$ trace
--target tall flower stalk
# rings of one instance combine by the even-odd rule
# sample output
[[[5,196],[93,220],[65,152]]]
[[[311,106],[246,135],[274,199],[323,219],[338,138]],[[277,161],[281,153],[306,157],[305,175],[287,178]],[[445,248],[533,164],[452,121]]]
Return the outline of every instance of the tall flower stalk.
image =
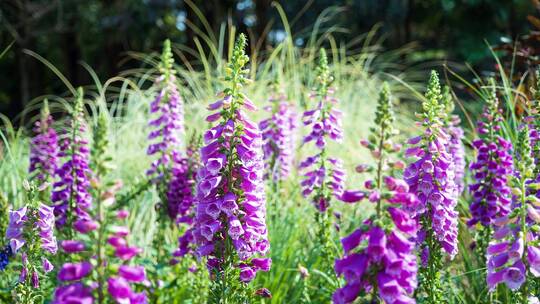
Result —
[[[536,73],[536,78],[537,80],[536,87],[530,89],[533,93],[533,99],[528,106],[529,115],[523,118],[524,122],[528,126],[529,130],[529,136],[531,145],[532,155],[535,165],[533,172],[534,176],[534,183],[540,183],[540,68]],[[540,191],[531,188],[529,190],[529,194],[534,194],[540,199]],[[540,289],[540,283],[539,286]]]
[[[92,198],[89,192],[91,171],[89,167],[89,156],[90,150],[88,146],[88,141],[85,137],[87,127],[84,119],[83,106],[83,90],[79,89],[74,109],[72,115],[68,131],[65,133],[60,145],[60,151],[58,155],[65,161],[56,171],[57,180],[53,185],[53,190],[51,198],[54,205],[54,211],[56,218],[56,226],[63,237],[70,239],[73,235],[73,229],[82,230],[88,230],[93,224],[88,212],[92,205]]]
[[[158,253],[157,258],[159,264],[165,260],[163,245],[165,241],[165,231],[169,228],[174,226],[178,214],[177,209],[182,203],[181,195],[174,194],[178,188],[178,182],[176,177],[185,167],[183,163],[184,159],[181,152],[182,136],[184,130],[183,103],[178,90],[174,67],[174,60],[169,39],[165,40],[159,68],[160,75],[157,79],[155,85],[159,92],[150,106],[150,113],[158,116],[148,124],[154,129],[148,134],[148,139],[151,143],[147,150],[147,155],[157,155],[157,159],[152,162],[151,167],[147,172],[148,176],[156,186],[161,201],[156,206],[157,215],[156,224],[157,229],[154,238],[154,246]]]
[[[180,196],[175,200],[181,202],[175,209],[175,213],[177,217],[177,222],[183,226],[183,234],[178,238],[179,246],[177,250],[173,254],[175,258],[181,258],[188,254],[195,256],[196,245],[193,234],[195,228],[196,202],[195,194],[196,190],[196,182],[197,172],[200,168],[200,156],[198,150],[200,146],[200,140],[199,136],[193,136],[192,140],[185,152],[187,157],[180,162],[181,167],[176,168],[173,172],[174,178],[170,181],[175,184],[171,188],[170,195]]]
[[[409,140],[410,147],[405,152],[408,157],[412,157],[414,161],[410,163],[404,172],[404,177],[410,188],[410,192],[416,194],[420,202],[417,208],[410,210],[421,223],[421,228],[417,240],[421,254],[421,271],[420,290],[425,294],[427,303],[441,303],[443,296],[441,277],[441,271],[443,267],[443,253],[447,254],[451,259],[457,254],[458,216],[456,209],[458,193],[455,181],[453,157],[449,150],[450,137],[444,127],[446,116],[445,106],[442,100],[441,90],[437,73],[432,71],[424,101],[422,105],[423,111],[419,116],[421,120],[419,123],[424,133]]]
[[[191,300],[197,303],[205,301],[207,297],[209,281],[204,271],[204,263],[197,256],[197,244],[194,235],[196,224],[195,220],[197,208],[196,199],[196,185],[197,173],[201,165],[199,151],[201,144],[201,138],[195,131],[186,150],[186,157],[179,163],[180,167],[175,167],[171,181],[175,184],[168,193],[177,196],[176,201],[180,202],[175,209],[177,219],[177,223],[181,232],[180,237],[178,237],[178,248],[174,251],[170,264],[177,265],[178,273],[181,274],[181,279],[176,279],[177,286],[188,286],[191,291]]]
[[[247,284],[254,279],[258,271],[269,271],[271,262],[270,258],[264,258],[269,250],[266,222],[266,196],[264,190],[263,173],[264,165],[262,151],[262,138],[258,126],[248,119],[243,110],[256,110],[255,106],[241,91],[244,85],[248,83],[246,65],[250,59],[245,53],[246,39],[244,35],[240,34],[234,47],[231,59],[226,69],[226,79],[228,87],[219,95],[223,98],[207,107],[215,112],[207,117],[208,122],[219,122],[204,134],[204,146],[200,150],[202,167],[197,174],[197,210],[193,235],[198,245],[197,254],[201,257],[207,256],[207,263],[213,282],[211,287],[209,303],[240,303],[248,301],[252,295]]]
[[[537,184],[531,183],[534,179],[534,161],[532,154],[528,125],[524,125],[519,132],[516,148],[515,164],[517,169],[511,181],[513,189],[513,195],[512,211],[507,215],[497,220],[495,224],[496,226],[492,241],[487,249],[487,266],[488,270],[487,283],[490,291],[494,291],[497,285],[503,283],[511,290],[518,291],[516,299],[519,303],[533,303],[531,298],[536,296],[532,288],[532,277],[540,278],[540,249],[537,237],[537,225],[540,221],[540,212],[538,208],[538,201],[536,197],[528,194],[530,188],[539,188]]]
[[[6,238],[9,242],[9,248],[6,254],[20,256],[21,260],[21,268],[19,276],[19,284],[16,286],[13,299],[14,303],[29,304],[38,303],[42,303],[46,296],[46,292],[41,286],[40,282],[47,278],[47,274],[53,270],[53,265],[49,260],[51,256],[55,255],[58,249],[54,229],[55,220],[52,208],[38,201],[39,190],[35,184],[29,185],[26,181],[27,203],[24,207],[9,212],[9,224],[6,234]]]
[[[271,116],[263,120],[259,124],[263,139],[263,147],[266,171],[270,179],[275,183],[287,179],[290,175],[293,165],[296,147],[296,134],[298,126],[298,116],[292,103],[287,100],[287,96],[283,93],[279,93],[278,88],[277,82],[274,86],[274,93],[269,99],[270,104],[264,108]]]
[[[352,303],[358,298],[365,298],[368,293],[373,303],[415,303],[412,295],[417,286],[417,267],[414,238],[418,229],[418,222],[405,210],[413,210],[418,207],[419,201],[414,194],[408,192],[409,188],[406,182],[394,176],[398,168],[391,155],[400,149],[391,141],[396,132],[393,127],[394,119],[389,89],[385,83],[380,94],[375,119],[376,127],[372,128],[369,138],[361,142],[371,151],[375,159],[375,166],[361,165],[359,172],[372,172],[375,177],[366,182],[366,191],[345,191],[341,199],[350,203],[366,198],[375,205],[376,212],[362,223],[360,227],[342,240],[345,257],[336,260],[335,267],[336,273],[345,277],[346,285],[335,292],[333,296],[333,303]]]
[[[317,88],[310,96],[316,105],[314,109],[304,112],[303,117],[304,125],[311,127],[311,131],[303,140],[304,145],[314,141],[317,151],[315,155],[308,157],[300,164],[300,168],[307,171],[301,184],[303,196],[310,199],[317,211],[315,216],[318,228],[317,234],[318,242],[322,249],[322,254],[330,264],[335,256],[331,246],[331,223],[329,207],[333,196],[339,198],[343,193],[345,175],[341,159],[330,157],[327,140],[341,142],[343,138],[343,132],[341,123],[342,113],[334,106],[338,101],[333,95],[335,90],[331,86],[334,79],[330,72],[325,50],[321,48],[317,72]]]
[[[463,142],[464,132],[460,125],[461,121],[458,115],[453,114],[455,107],[448,85],[443,88],[443,102],[447,114],[445,124],[446,131],[450,138],[448,144],[448,151],[452,157],[452,159],[454,170],[454,179],[457,189],[457,196],[461,195],[465,187],[465,169],[466,165],[465,154],[465,148]]]
[[[144,267],[135,265],[130,261],[142,251],[139,247],[128,245],[129,228],[125,226],[130,213],[126,210],[113,211],[116,193],[121,186],[120,182],[107,182],[106,177],[109,172],[111,158],[107,154],[108,136],[108,122],[105,115],[101,114],[94,132],[93,151],[101,152],[93,154],[92,163],[94,171],[92,182],[92,190],[95,200],[95,208],[88,213],[88,220],[92,225],[78,227],[79,236],[61,241],[61,250],[73,260],[64,263],[58,273],[58,280],[62,283],[54,292],[53,304],[86,303],[118,303],[143,304],[147,303],[146,292],[136,292],[149,285]]]
[[[540,187],[537,186],[540,184],[540,68],[536,72],[536,87],[532,90],[534,98],[529,108],[529,116],[524,119],[530,130],[529,135],[531,144],[532,156],[535,164],[533,172],[534,180],[528,187],[528,194],[529,196],[533,195],[540,200]],[[535,278],[535,289],[531,292],[536,295],[540,294],[540,278]],[[536,238],[538,239],[538,234],[536,234]]]
[[[169,39],[165,40],[159,68],[160,75],[156,80],[156,85],[159,89],[158,93],[154,100],[150,106],[150,113],[158,115],[157,118],[149,122],[149,126],[154,129],[148,134],[148,140],[152,143],[148,146],[147,155],[158,155],[158,158],[152,162],[151,167],[147,172],[148,176],[153,178],[157,183],[162,181],[166,184],[170,170],[175,154],[178,154],[181,143],[181,136],[184,130],[183,111],[183,104],[177,87],[174,66],[174,60]]]
[[[501,128],[500,124],[502,120],[501,112],[498,105],[495,88],[493,89],[482,114],[482,119],[478,121],[476,130],[479,137],[472,142],[476,155],[476,160],[470,164],[470,170],[475,182],[469,185],[472,201],[470,205],[471,218],[467,223],[469,227],[477,227],[476,248],[481,261],[485,262],[486,250],[496,223],[499,218],[507,216],[511,211],[511,202],[512,198],[511,189],[508,183],[508,178],[514,171],[512,151],[512,143],[497,134]]]
[[[50,114],[47,101],[45,101],[44,106],[41,111],[40,119],[36,121],[33,130],[35,134],[31,141],[30,156],[30,162],[29,171],[31,179],[42,185],[52,183],[58,166],[58,137],[56,132],[53,127],[53,119]],[[49,191],[41,192],[50,195]]]

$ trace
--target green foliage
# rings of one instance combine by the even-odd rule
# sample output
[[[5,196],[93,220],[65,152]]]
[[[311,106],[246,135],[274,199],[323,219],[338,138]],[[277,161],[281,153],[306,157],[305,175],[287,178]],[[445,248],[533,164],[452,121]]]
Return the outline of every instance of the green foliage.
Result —
[[[4,246],[4,238],[5,234],[9,221],[9,213],[8,215],[9,205],[7,199],[3,196],[1,192],[0,193],[0,237],[1,243],[0,241],[0,246]]]
[[[93,132],[93,143],[91,151],[91,162],[90,166],[92,170],[96,177],[100,179],[108,174],[113,168],[112,161],[112,157],[110,157],[108,149],[109,141],[109,131],[109,124],[107,115],[103,112],[99,114],[98,120]]]

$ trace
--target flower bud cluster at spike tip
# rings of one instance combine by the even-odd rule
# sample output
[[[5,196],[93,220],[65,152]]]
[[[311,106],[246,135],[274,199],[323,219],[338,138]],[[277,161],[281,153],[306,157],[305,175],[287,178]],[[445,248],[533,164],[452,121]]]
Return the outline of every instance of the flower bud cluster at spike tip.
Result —
[[[453,157],[448,149],[450,137],[443,126],[446,118],[446,112],[443,105],[439,81],[437,73],[432,71],[423,105],[422,121],[420,123],[424,130],[422,135],[412,138],[408,142],[411,146],[405,151],[405,155],[414,159],[408,166],[404,172],[404,177],[410,188],[410,192],[416,194],[421,203],[416,210],[408,210],[415,213],[418,220],[422,219],[423,225],[432,226],[421,228],[425,232],[432,233],[442,249],[452,258],[457,254],[458,214],[456,210],[457,200],[457,188],[455,181]],[[420,237],[419,242],[423,241]]]
[[[539,210],[527,197],[523,191],[519,190],[514,197],[511,213],[494,221],[495,229],[492,240],[487,249],[487,283],[490,291],[493,292],[499,284],[503,283],[512,290],[517,290],[528,281],[527,267],[529,273],[536,278],[540,277],[540,248],[536,242],[531,242],[538,238],[529,227],[540,222]],[[525,189],[534,177],[533,173],[534,161],[532,157],[528,127],[524,124],[519,133],[516,148],[516,156],[515,160],[517,169],[516,176],[512,181],[515,189]],[[521,294],[525,299],[530,294]]]
[[[53,119],[49,112],[47,101],[45,101],[45,104],[41,112],[41,116],[40,120],[36,121],[33,130],[35,134],[31,141],[29,174],[39,183],[42,184],[49,182],[54,178],[58,165],[58,137],[56,132],[53,127]]]
[[[112,162],[112,158],[109,154],[108,150],[109,142],[108,136],[109,132],[109,119],[103,110],[98,116],[97,124],[94,126],[93,135],[93,139],[91,153],[91,169],[93,170],[94,176],[98,178],[106,175],[113,167]]]
[[[272,104],[263,108],[271,114],[271,117],[260,122],[259,126],[262,132],[264,157],[266,165],[266,169],[273,181],[283,180],[287,178],[290,174],[294,159],[296,146],[296,134],[298,126],[298,116],[294,107],[287,99],[285,94],[274,94],[269,100]]]
[[[513,174],[514,168],[512,153],[512,143],[495,134],[500,130],[501,115],[498,107],[498,103],[494,90],[492,95],[488,101],[488,105],[485,108],[482,115],[483,119],[477,122],[477,131],[479,138],[473,141],[472,145],[476,152],[476,160],[470,164],[470,169],[475,182],[468,186],[473,201],[470,206],[471,218],[468,222],[469,227],[479,223],[485,227],[490,227],[498,218],[503,217],[509,214],[511,210],[511,190],[508,184],[508,177]]]
[[[240,35],[234,48],[231,60],[226,71],[226,80],[231,85],[221,94],[222,99],[210,105],[209,109],[219,111],[208,116],[207,121],[212,122],[222,120],[204,134],[204,146],[200,149],[202,167],[197,174],[197,210],[193,235],[198,245],[197,255],[208,257],[208,267],[212,273],[233,266],[239,269],[241,282],[248,282],[254,279],[257,271],[269,271],[271,259],[259,258],[266,255],[269,249],[266,222],[266,199],[263,178],[262,138],[258,126],[249,120],[243,110],[254,110],[256,106],[239,91],[247,81],[245,77],[248,71],[244,67],[249,58],[245,55],[244,50],[246,41],[244,35]]]
[[[320,61],[317,70],[317,76],[318,86],[316,91],[311,96],[312,101],[316,102],[316,107],[303,113],[303,119],[304,125],[311,126],[311,131],[308,135],[304,137],[303,143],[305,144],[313,141],[320,152],[305,159],[300,165],[300,169],[306,170],[311,169],[304,174],[305,178],[301,183],[304,197],[312,196],[312,201],[316,207],[321,212],[325,212],[329,206],[331,196],[342,197],[345,178],[345,173],[342,167],[342,162],[340,159],[329,157],[327,151],[327,138],[337,142],[341,142],[343,138],[342,121],[342,112],[334,107],[337,102],[337,98],[333,97],[334,89],[330,87],[333,79],[330,74],[325,51],[321,49]],[[317,97],[318,101],[313,100]]]
[[[86,134],[86,123],[84,119],[83,106],[83,94],[82,89],[79,89],[75,107],[72,114],[69,128],[61,142],[59,156],[63,158],[64,162],[58,169],[56,173],[58,181],[53,184],[53,190],[51,199],[54,204],[54,211],[56,218],[56,226],[59,228],[69,225],[68,229],[73,229],[78,222],[78,225],[86,223],[90,218],[88,211],[92,205],[92,198],[89,192],[90,184],[89,179],[92,174],[89,165],[89,154],[88,141],[84,138]]]
[[[72,262],[64,263],[58,272],[58,280],[63,284],[56,288],[52,304],[89,303],[94,303],[94,289],[98,288],[97,283],[88,283],[88,279],[93,277],[99,267],[105,267],[104,274],[108,277],[104,278],[106,285],[100,287],[106,289],[105,293],[116,303],[147,304],[146,292],[137,293],[133,287],[137,284],[148,284],[144,267],[127,265],[143,250],[134,246],[130,246],[128,242],[129,230],[126,226],[111,226],[104,230],[109,231],[109,235],[105,237],[108,247],[105,252],[113,252],[114,256],[107,257],[107,261],[100,265],[97,259],[97,250],[95,242],[79,240],[65,240],[61,242],[61,247],[65,254],[75,256]],[[104,192],[100,198],[101,202],[115,195],[122,184],[118,182]],[[128,214],[127,210],[120,210],[114,219],[126,221]],[[82,232],[82,234],[91,233],[89,232]]]
[[[357,201],[367,197],[372,202],[377,204],[377,213],[365,220],[361,226],[341,241],[345,256],[335,261],[335,270],[338,275],[343,275],[346,281],[346,285],[335,292],[333,296],[333,303],[352,303],[363,294],[368,294],[370,290],[376,290],[377,294],[371,300],[376,303],[378,299],[387,304],[408,303],[416,303],[412,296],[417,286],[417,259],[414,251],[415,245],[413,241],[419,228],[418,223],[405,209],[415,209],[419,202],[414,194],[409,193],[409,188],[406,182],[392,176],[397,170],[388,164],[392,163],[390,155],[396,151],[390,141],[393,134],[392,125],[394,120],[388,86],[385,83],[380,95],[375,119],[376,127],[370,128],[371,133],[364,146],[371,151],[377,165],[377,170],[370,170],[375,173],[375,178],[366,184],[366,191],[347,191],[343,200],[350,202]]]
[[[158,181],[164,178],[164,176],[169,174],[168,170],[173,166],[174,158],[180,157],[179,148],[181,141],[181,135],[184,130],[183,103],[177,87],[175,73],[173,66],[174,62],[169,40],[165,41],[161,60],[160,71],[161,75],[156,81],[156,85],[160,89],[155,99],[150,106],[150,112],[159,117],[149,122],[149,126],[154,129],[148,134],[148,140],[152,143],[148,146],[147,153],[149,155],[159,154],[159,157],[151,164],[151,168],[147,171],[147,175]]]
[[[464,137],[464,132],[460,125],[461,121],[459,116],[451,114],[454,110],[455,106],[450,93],[449,88],[445,85],[443,92],[443,102],[445,106],[447,114],[446,125],[447,132],[450,137],[448,145],[448,150],[452,157],[454,165],[454,170],[455,182],[459,196],[464,191],[464,182],[466,164],[465,155],[465,148],[462,141]]]

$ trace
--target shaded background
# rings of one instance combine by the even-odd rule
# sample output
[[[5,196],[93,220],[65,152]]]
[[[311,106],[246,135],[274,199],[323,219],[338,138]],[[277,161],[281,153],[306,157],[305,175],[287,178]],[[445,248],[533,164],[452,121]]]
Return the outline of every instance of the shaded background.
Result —
[[[204,28],[198,13],[205,16],[213,32],[218,33],[222,23],[234,24],[240,31],[248,33],[251,40],[260,42],[262,51],[285,38],[285,33],[277,11],[268,0],[195,0],[189,1],[159,0],[0,0],[0,51],[13,42],[12,46],[0,61],[0,112],[12,117],[18,113],[31,98],[45,94],[58,94],[66,91],[60,81],[42,63],[23,53],[23,49],[29,49],[41,55],[57,67],[75,86],[91,83],[90,76],[80,64],[81,60],[88,63],[102,79],[107,79],[126,69],[140,66],[140,62],[128,58],[127,51],[150,52],[160,49],[162,41],[167,38],[190,49],[196,49],[193,38],[198,35],[193,27]],[[338,29],[334,35],[337,41],[345,43],[370,30],[378,23],[381,27],[377,32],[385,49],[396,48],[415,40],[419,46],[412,56],[427,60],[435,58],[468,62],[478,69],[489,69],[494,62],[485,43],[515,45],[515,39],[530,33],[538,19],[531,16],[537,14],[538,3],[534,0],[310,0],[304,1],[278,1],[283,7],[290,23],[295,43],[300,46],[304,43],[318,17],[330,7],[339,7],[340,13],[332,16],[331,23]],[[197,59],[186,51],[186,60]]]

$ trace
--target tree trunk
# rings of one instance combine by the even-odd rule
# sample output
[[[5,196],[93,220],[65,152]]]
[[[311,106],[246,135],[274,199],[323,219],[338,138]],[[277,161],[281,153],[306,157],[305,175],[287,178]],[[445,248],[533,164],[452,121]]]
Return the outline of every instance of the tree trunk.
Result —
[[[266,36],[263,37],[265,29],[269,21],[268,17],[268,13],[270,9],[271,0],[255,0],[255,9],[256,19],[255,34],[255,39],[264,39],[263,44],[261,45],[265,46],[267,38]]]
[[[71,19],[67,22],[68,26],[68,30],[64,33],[63,37],[64,47],[63,47],[65,56],[68,78],[73,86],[80,86],[80,67],[78,62],[81,58],[81,51],[79,47],[78,40],[76,22],[75,18],[69,18]]]
[[[412,25],[412,15],[414,8],[414,0],[406,0],[407,4],[405,22],[405,27],[404,25],[405,31],[405,42],[407,42],[411,41]]]

